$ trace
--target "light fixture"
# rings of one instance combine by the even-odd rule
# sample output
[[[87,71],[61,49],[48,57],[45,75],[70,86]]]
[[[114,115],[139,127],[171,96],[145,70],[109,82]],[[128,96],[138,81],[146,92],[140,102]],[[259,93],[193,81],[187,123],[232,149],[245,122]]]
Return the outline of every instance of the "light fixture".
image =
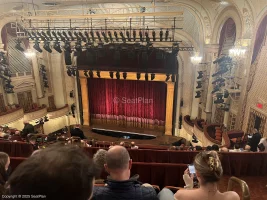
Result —
[[[89,77],[92,78],[93,78],[94,74],[93,76],[93,71],[91,70],[89,70]]]
[[[88,42],[90,42],[90,38],[89,35],[87,31],[84,32],[84,33],[86,37]]]
[[[95,41],[94,32],[92,31],[90,31],[90,34],[93,41]]]
[[[108,35],[111,42],[113,42],[113,39],[111,31],[108,31]]]
[[[237,48],[230,49],[229,52],[229,56],[232,57],[244,57],[245,56],[246,50],[245,48],[241,48],[240,46],[240,48],[236,47]]]
[[[126,41],[126,39],[122,31],[119,32],[121,33],[119,33],[121,37],[123,42],[125,43]]]
[[[70,36],[72,41],[74,41],[74,38],[71,31],[68,31],[68,35]]]
[[[86,42],[86,39],[82,33],[82,32],[79,31],[78,34],[83,41],[84,42]]]
[[[119,41],[118,35],[116,31],[114,31],[114,35],[117,42]]]
[[[72,52],[70,42],[66,41],[64,44],[63,49],[64,47],[65,51],[69,52],[70,54]]]
[[[113,79],[114,77],[113,73],[115,73],[111,71],[110,73],[109,71],[110,78]]]
[[[200,98],[201,96],[201,91],[196,91],[196,95],[195,98]]]
[[[72,76],[72,73],[69,67],[67,69],[67,74],[68,76]],[[84,72],[85,77],[86,75],[86,73]],[[88,75],[87,74],[87,76],[88,76]]]
[[[137,80],[140,80],[141,76],[141,73],[139,72],[137,72]]]
[[[170,78],[170,74],[166,74],[166,81],[165,79],[166,83]]]
[[[57,51],[57,52],[62,53],[62,51],[60,46],[60,42],[59,41],[55,41],[53,48]]]
[[[52,49],[50,47],[50,42],[49,41],[45,41],[44,44],[43,48],[47,51],[47,52],[52,53]]]
[[[42,50],[39,45],[39,42],[36,40],[34,45],[33,46],[34,49],[39,52],[42,53]]]
[[[27,49],[24,53],[26,57],[30,58],[34,56],[35,54],[35,52],[31,51],[33,50]]]
[[[118,70],[116,73],[116,79],[120,80],[118,79],[120,79],[120,74]]]
[[[145,35],[147,44],[148,42],[149,44],[150,40],[148,32],[146,30]]]
[[[61,32],[57,32],[57,34],[61,39],[61,41],[65,42],[66,40],[64,36],[63,36]]]
[[[198,75],[197,79],[202,79],[203,77],[203,71],[198,71]]]
[[[99,41],[102,42],[102,41],[99,31],[96,31],[96,35],[97,35]]]
[[[59,37],[58,39],[57,35],[55,31],[52,31],[52,35],[54,36],[56,40],[59,40]]]
[[[197,65],[202,61],[202,57],[198,56],[197,52],[194,57],[193,55],[191,58],[191,61],[193,65]]]
[[[101,78],[100,71],[97,71],[96,73],[98,78]]]
[[[102,36],[103,36],[106,43],[109,43],[109,41],[107,36],[105,32],[101,32]]]
[[[140,13],[142,13],[146,12],[146,7],[140,7]]]
[[[66,39],[68,41],[69,41],[69,37],[68,37],[66,32],[64,30],[62,33]]]

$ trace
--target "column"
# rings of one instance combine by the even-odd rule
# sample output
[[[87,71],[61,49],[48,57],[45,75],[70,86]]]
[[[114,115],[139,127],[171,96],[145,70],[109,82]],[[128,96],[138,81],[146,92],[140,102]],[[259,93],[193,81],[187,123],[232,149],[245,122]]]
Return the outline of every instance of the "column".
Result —
[[[224,122],[223,123],[226,128],[227,128],[229,117],[229,111],[225,111],[224,116]]]
[[[193,79],[194,83],[193,86],[194,84],[193,92],[194,90],[193,95],[192,103],[191,116],[190,114],[191,119],[194,119],[198,117],[198,113],[199,109],[200,98],[195,98],[196,94],[196,91],[201,90],[196,88],[197,86],[197,75],[196,71],[198,70],[196,70],[198,66],[197,65],[193,65]]]
[[[37,97],[38,99],[43,98],[44,94],[43,93],[41,82],[39,67],[38,59],[37,58],[37,54],[35,54],[35,55],[31,57],[32,65],[32,66],[34,77],[36,88]],[[33,45],[31,42],[30,47],[32,49],[33,49]],[[31,51],[36,51],[34,50],[33,50]]]
[[[177,101],[176,119],[174,120],[176,120],[175,127],[176,131],[175,129],[175,135],[178,136],[179,134],[179,119],[181,112],[181,106],[182,94],[183,88],[182,75],[183,77],[182,70],[182,65],[179,65],[178,70],[178,83],[177,100]]]
[[[82,99],[83,115],[83,119],[84,125],[90,125],[90,119],[89,106],[88,89],[87,82],[87,78],[80,78],[81,90]]]
[[[172,125],[173,109],[174,92],[174,82],[166,82],[167,86],[167,90],[166,103],[166,109],[165,126],[165,135],[172,135]]]
[[[74,85],[75,83],[74,89],[75,97],[76,113],[77,113],[76,118],[77,123],[79,124],[81,123],[80,116],[80,106],[79,102],[78,87],[77,79],[75,76],[74,81]]]
[[[65,106],[66,104],[66,91],[64,81],[64,74],[63,66],[64,68],[63,61],[63,55],[57,52],[54,52],[48,55],[51,56],[51,73],[52,81],[54,96],[55,104],[57,108],[61,108]]]

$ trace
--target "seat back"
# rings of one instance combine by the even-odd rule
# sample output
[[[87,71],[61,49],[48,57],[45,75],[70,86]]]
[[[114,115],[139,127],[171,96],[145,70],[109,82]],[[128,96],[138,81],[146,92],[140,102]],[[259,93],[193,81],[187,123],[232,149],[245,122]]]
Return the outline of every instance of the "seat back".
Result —
[[[250,200],[250,193],[249,188],[246,182],[236,177],[231,177],[228,182],[228,186],[227,191],[233,191],[234,185],[234,184],[238,184],[241,188],[242,194],[242,199],[245,200]]]

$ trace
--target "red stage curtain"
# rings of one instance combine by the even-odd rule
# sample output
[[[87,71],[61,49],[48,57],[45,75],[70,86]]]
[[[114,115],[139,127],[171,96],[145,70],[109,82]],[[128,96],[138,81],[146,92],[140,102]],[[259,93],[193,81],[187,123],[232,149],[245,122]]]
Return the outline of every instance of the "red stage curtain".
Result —
[[[147,124],[152,124],[164,126],[165,124],[166,100],[166,84],[163,82],[141,81],[120,80],[114,79],[103,79],[94,78],[88,79],[89,105],[90,113],[91,117],[99,119],[103,119],[120,120],[128,122],[135,122]]]

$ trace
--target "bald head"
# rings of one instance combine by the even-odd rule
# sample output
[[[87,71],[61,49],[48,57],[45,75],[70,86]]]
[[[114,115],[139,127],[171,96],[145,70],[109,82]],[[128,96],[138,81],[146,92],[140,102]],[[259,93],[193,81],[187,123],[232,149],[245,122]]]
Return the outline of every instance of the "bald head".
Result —
[[[129,154],[126,148],[122,146],[114,146],[113,148],[109,149],[106,155],[106,163],[107,167],[111,170],[124,170],[129,168],[129,164],[130,158]]]

